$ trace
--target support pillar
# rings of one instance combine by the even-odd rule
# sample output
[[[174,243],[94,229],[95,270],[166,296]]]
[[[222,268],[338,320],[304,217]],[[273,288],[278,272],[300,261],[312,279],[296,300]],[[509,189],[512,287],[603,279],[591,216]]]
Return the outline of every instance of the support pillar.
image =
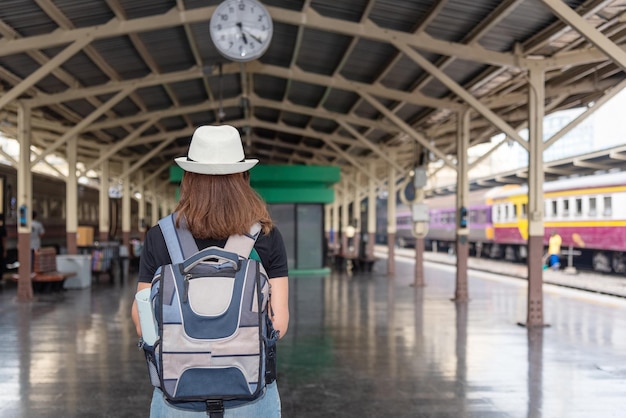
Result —
[[[371,161],[369,166],[368,193],[368,201],[367,208],[368,206],[367,219],[367,234],[366,257],[369,261],[374,259],[374,255],[376,227],[376,213],[377,209],[376,202],[376,161]]]
[[[332,243],[332,219],[333,215],[332,211],[333,207],[331,204],[324,204],[324,234],[323,257],[323,265],[326,266],[327,264],[328,258],[332,252],[331,253]]]
[[[147,223],[146,220],[146,202],[144,180],[144,173],[141,169],[137,173],[137,192],[139,197],[138,200],[138,231],[142,234],[145,232]]]
[[[159,199],[158,198],[156,180],[154,179],[152,180],[151,191],[152,198],[151,211],[151,222],[152,226],[156,225],[156,224],[160,218],[159,217],[158,207],[159,203],[158,204]]]
[[[128,250],[130,247],[131,218],[131,201],[130,178],[131,177],[127,176],[122,179],[123,183],[122,204],[122,243]],[[123,163],[123,172],[128,172],[130,165],[128,160],[124,158]]]
[[[352,256],[358,259],[360,255],[361,227],[361,221],[360,186],[360,173],[355,171],[355,181],[353,197],[352,212],[352,225],[355,229],[355,234],[352,241],[353,249]]]
[[[416,238],[415,245],[415,252],[414,275],[414,287],[425,287],[424,264],[424,249],[425,247],[424,238]]]
[[[109,192],[109,163],[108,159],[104,159],[101,163],[101,168],[102,174],[100,179],[99,202],[99,241],[108,241],[109,235],[110,218],[109,213],[109,208],[110,204],[108,190]]]
[[[388,164],[388,188],[387,211],[387,231],[388,251],[387,276],[395,276],[395,244],[397,227],[396,212],[396,172],[395,168],[392,164]],[[392,159],[395,159],[395,151],[391,150],[390,149],[389,154]]]
[[[457,258],[456,281],[455,296],[453,300],[463,302],[469,300],[468,288],[469,226],[468,220],[469,214],[469,192],[468,169],[468,154],[470,130],[470,111],[466,110],[458,113],[457,122],[457,186],[456,205],[457,209],[456,252]]]
[[[543,217],[543,183],[544,179],[543,168],[543,126],[545,97],[544,82],[544,70],[540,65],[530,66],[529,83],[529,127],[528,212],[528,302],[526,325],[528,327],[544,326],[543,317],[543,265],[542,261],[544,232]]]
[[[340,193],[337,186],[335,186],[335,198],[332,205],[332,210],[333,218],[332,216],[331,235],[332,239],[331,241],[333,246],[333,250],[337,251],[339,243],[340,221],[340,206],[339,199]]]
[[[347,182],[344,182],[342,193],[341,219],[341,255],[344,257],[348,256],[349,252],[348,245],[347,228],[349,224],[349,210],[348,191],[348,187]]]
[[[77,159],[77,137],[73,136],[67,141],[66,153],[68,168],[68,176],[66,182],[66,230],[67,254],[77,254],[77,238],[78,216],[78,200],[77,196],[78,192],[76,169]]]
[[[20,264],[18,270],[19,277],[17,285],[17,300],[20,302],[26,302],[34,299],[31,278],[31,261],[30,238],[32,223],[32,177],[30,161],[31,129],[31,109],[20,104],[18,107],[18,141],[20,145],[20,154],[18,172],[17,192],[18,216],[18,259]],[[20,210],[24,207],[24,211]]]

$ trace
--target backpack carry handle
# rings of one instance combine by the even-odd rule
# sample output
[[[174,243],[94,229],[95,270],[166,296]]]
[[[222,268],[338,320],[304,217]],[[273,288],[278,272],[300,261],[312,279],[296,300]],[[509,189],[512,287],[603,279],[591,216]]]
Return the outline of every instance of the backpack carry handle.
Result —
[[[183,262],[183,271],[186,273],[198,264],[211,259],[223,260],[231,263],[236,272],[240,267],[238,255],[230,252],[225,251],[218,247],[213,246],[211,247],[205,248]]]

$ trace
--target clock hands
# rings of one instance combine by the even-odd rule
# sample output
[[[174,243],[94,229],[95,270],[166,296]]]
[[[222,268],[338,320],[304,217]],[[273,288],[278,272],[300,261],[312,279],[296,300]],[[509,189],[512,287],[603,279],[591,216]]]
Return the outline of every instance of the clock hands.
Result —
[[[243,26],[241,22],[239,22],[235,24],[239,29],[241,33],[244,43],[246,44],[248,43],[247,39],[246,34],[250,36],[253,39],[261,45],[262,41],[259,37],[254,35],[248,31],[243,29]]]
[[[247,39],[242,27],[242,23],[241,22],[237,22],[236,25],[239,29],[240,33],[241,31],[242,38],[245,44],[248,44]]]

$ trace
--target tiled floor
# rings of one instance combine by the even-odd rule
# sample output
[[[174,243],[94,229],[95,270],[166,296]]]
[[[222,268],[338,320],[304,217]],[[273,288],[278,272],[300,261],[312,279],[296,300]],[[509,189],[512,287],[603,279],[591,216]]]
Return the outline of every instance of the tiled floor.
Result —
[[[623,417],[626,388],[626,300],[545,286],[545,318],[550,327],[530,331],[515,324],[525,319],[526,282],[480,272],[470,272],[470,303],[453,303],[455,273],[452,267],[426,264],[427,287],[411,288],[413,265],[399,258],[393,280],[385,276],[385,260],[378,261],[373,273],[294,278],[291,282],[291,323],[288,335],[279,343],[279,381],[284,417]],[[64,301],[44,300],[26,304],[15,302],[15,285],[8,285],[0,296],[0,417],[147,417],[151,392],[146,369],[129,316],[135,283],[124,285],[100,282],[87,289],[66,291]]]

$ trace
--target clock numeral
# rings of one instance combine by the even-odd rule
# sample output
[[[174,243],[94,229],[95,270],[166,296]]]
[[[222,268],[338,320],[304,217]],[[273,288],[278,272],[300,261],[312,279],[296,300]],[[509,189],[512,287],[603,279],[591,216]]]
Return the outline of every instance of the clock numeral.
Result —
[[[245,9],[245,4],[241,3],[238,6],[238,7],[240,11],[244,11]]]
[[[228,14],[222,13],[224,14],[220,14],[220,17],[222,21],[228,21]]]

